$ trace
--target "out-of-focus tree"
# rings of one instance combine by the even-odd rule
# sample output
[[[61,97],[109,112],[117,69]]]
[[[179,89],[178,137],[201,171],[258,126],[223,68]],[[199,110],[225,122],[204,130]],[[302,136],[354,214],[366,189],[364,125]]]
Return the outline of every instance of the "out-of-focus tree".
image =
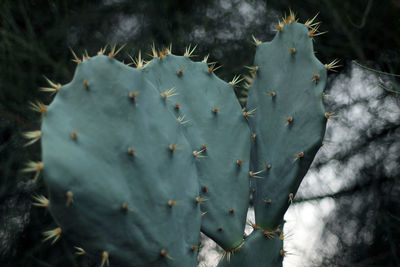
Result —
[[[332,99],[328,101],[329,105],[336,113],[329,124],[326,140],[326,147],[322,149],[312,171],[314,178],[313,182],[306,183],[297,199],[298,203],[312,202],[318,206],[320,202],[329,199],[333,204],[331,213],[323,219],[324,225],[319,246],[315,248],[315,254],[320,256],[311,256],[315,259],[314,266],[398,266],[400,258],[399,240],[400,236],[400,203],[399,199],[400,187],[400,172],[398,167],[400,163],[400,102],[398,96],[389,94],[379,86],[379,78],[355,65],[348,72],[338,76],[333,83],[330,91]]]

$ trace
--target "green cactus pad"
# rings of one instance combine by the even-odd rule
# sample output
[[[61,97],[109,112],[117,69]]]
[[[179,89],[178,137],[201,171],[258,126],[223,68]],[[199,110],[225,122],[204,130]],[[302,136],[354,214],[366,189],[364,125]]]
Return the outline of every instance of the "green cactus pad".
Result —
[[[325,131],[326,120],[323,102],[323,91],[327,80],[326,68],[314,55],[313,42],[309,35],[309,29],[303,24],[292,22],[285,25],[272,41],[258,45],[254,63],[258,68],[254,75],[254,79],[251,86],[247,106],[248,110],[256,109],[255,114],[249,119],[251,130],[256,136],[252,149],[251,170],[256,173],[259,178],[253,178],[251,182],[254,193],[254,203],[256,224],[268,230],[276,229],[281,221],[302,180],[322,143]]]
[[[154,88],[175,88],[177,96],[167,103],[169,110],[182,120],[181,128],[191,145],[190,149],[197,154],[195,158],[201,189],[200,207],[204,215],[202,219],[202,231],[225,249],[229,250],[241,244],[246,219],[249,200],[249,177],[248,173],[250,153],[250,131],[238,101],[234,93],[233,86],[219,79],[204,62],[193,62],[187,57],[168,54],[160,59],[156,58],[145,68],[146,78],[153,83]]]
[[[218,267],[237,267],[252,266],[256,267],[260,266],[267,267],[281,267],[284,255],[283,246],[283,242],[278,236],[274,235],[270,237],[265,236],[262,230],[258,229],[253,231],[245,240],[241,248],[229,255],[230,256],[226,255],[219,263]]]
[[[196,252],[191,248],[198,246],[200,229],[212,238],[227,250],[240,246],[246,218],[249,196],[249,184],[248,171],[250,152],[250,132],[231,85],[224,82],[208,71],[207,64],[193,62],[187,57],[166,54],[161,58],[156,57],[142,69],[133,69],[107,56],[96,56],[79,64],[72,82],[62,87],[44,117],[42,127],[42,145],[45,182],[49,189],[50,201],[49,210],[62,230],[62,235],[71,240],[74,245],[85,250],[88,255],[100,255],[106,251],[110,261],[122,264],[134,261],[136,265],[157,266],[190,266],[196,263]],[[139,249],[133,249],[139,243]]]
[[[114,59],[104,56],[96,56],[79,64],[72,82],[62,87],[43,118],[42,131],[43,170],[45,182],[49,190],[50,202],[49,209],[56,222],[62,230],[61,237],[70,241],[71,245],[84,249],[87,255],[100,263],[106,260],[113,266],[195,266],[197,261],[197,252],[192,250],[192,246],[198,246],[201,220],[201,211],[195,200],[199,193],[198,179],[194,159],[188,143],[177,120],[166,107],[165,100],[150,82],[146,80],[141,70],[128,67]],[[186,149],[174,151],[170,150],[170,144],[178,144]],[[131,92],[136,92],[134,98]],[[101,256],[108,255],[107,259]]]

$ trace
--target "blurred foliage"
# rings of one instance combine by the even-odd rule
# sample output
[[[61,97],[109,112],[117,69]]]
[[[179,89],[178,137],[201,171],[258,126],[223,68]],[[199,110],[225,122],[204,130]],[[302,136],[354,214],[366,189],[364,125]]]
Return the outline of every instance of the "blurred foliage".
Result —
[[[116,58],[129,62],[128,53],[134,57],[141,51],[145,54],[150,52],[150,45],[154,42],[159,49],[172,43],[173,53],[182,54],[188,44],[197,45],[195,60],[200,60],[209,53],[211,61],[218,61],[223,67],[216,73],[227,82],[236,74],[245,72],[244,65],[252,65],[254,47],[251,42],[252,35],[263,41],[270,40],[274,34],[273,26],[290,7],[298,14],[302,22],[318,13],[318,19],[322,21],[320,31],[329,31],[315,39],[317,55],[321,61],[327,63],[338,57],[344,66],[340,75],[331,74],[331,80],[343,79],[352,72],[351,61],[355,59],[365,66],[389,73],[400,73],[400,1],[354,0],[350,1],[332,0],[313,0],[297,1],[291,0],[269,1],[267,10],[265,0],[196,0],[192,1],[174,0],[142,0],[138,1],[116,0],[2,0],[0,4],[0,231],[0,266],[93,266],[73,253],[73,249],[63,238],[53,246],[42,243],[42,231],[52,228],[55,224],[44,210],[30,208],[31,195],[35,192],[45,194],[45,189],[40,182],[36,185],[31,184],[30,177],[20,172],[27,160],[38,160],[40,156],[40,143],[27,148],[23,146],[22,132],[39,128],[40,117],[28,108],[28,102],[39,99],[46,103],[52,101],[49,95],[39,91],[37,87],[46,85],[43,75],[63,84],[71,80],[75,66],[71,59],[70,47],[80,56],[86,49],[91,56],[106,44],[128,44]],[[318,198],[333,197],[337,207],[326,222],[326,243],[334,235],[339,245],[338,253],[321,260],[322,266],[399,266],[400,221],[399,206],[399,174],[395,167],[389,170],[387,166],[400,163],[398,117],[370,108],[374,124],[369,127],[357,125],[341,119],[346,117],[345,111],[361,103],[368,106],[369,100],[356,99],[341,104],[327,101],[328,109],[345,114],[337,120],[349,127],[356,127],[359,138],[339,144],[336,152],[321,158],[314,168],[321,169],[335,160],[350,169],[354,158],[359,158],[364,165],[350,174],[349,184],[337,191],[325,193]],[[380,91],[379,84],[395,91],[399,83],[398,76],[379,75],[376,88],[380,95],[372,97],[383,99],[396,99],[396,93]],[[377,150],[391,151],[377,155],[372,152]],[[301,198],[305,201],[314,196],[303,194]],[[354,209],[354,203],[359,203],[359,208]],[[238,97],[243,94],[239,88]],[[382,100],[381,105],[388,105]],[[389,157],[393,153],[398,156]]]
[[[397,94],[390,94],[379,87],[380,78],[355,63],[347,73],[342,73],[332,83],[327,91],[331,96],[326,105],[335,111],[335,117],[329,123],[326,138],[326,144],[320,153],[318,158],[314,163],[314,169],[317,179],[299,194],[296,200],[298,204],[310,202],[316,204],[328,199],[333,200],[332,211],[323,219],[324,226],[319,246],[314,253],[319,256],[311,266],[400,266],[400,248],[399,244],[400,236],[400,172],[399,168],[400,160],[400,99]]]

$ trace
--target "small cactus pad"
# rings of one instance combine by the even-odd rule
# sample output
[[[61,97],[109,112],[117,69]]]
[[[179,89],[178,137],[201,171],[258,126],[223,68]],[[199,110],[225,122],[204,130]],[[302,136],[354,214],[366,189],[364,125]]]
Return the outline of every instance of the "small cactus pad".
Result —
[[[244,116],[231,84],[226,83],[217,77],[205,62],[193,62],[186,56],[177,56],[169,54],[160,59],[153,59],[145,69],[147,80],[152,81],[153,88],[175,88],[176,97],[166,103],[167,107],[180,120],[182,129],[191,146],[196,164],[201,190],[198,202],[204,215],[202,221],[202,231],[225,249],[231,249],[240,245],[246,220],[249,198],[249,177],[248,173],[250,153],[250,132],[247,121]]]
[[[56,97],[43,117],[42,132],[43,174],[49,192],[49,210],[62,231],[61,238],[65,238],[82,253],[103,265],[120,266],[196,266],[197,256],[190,248],[199,243],[201,220],[201,209],[194,202],[200,191],[195,160],[192,155],[189,144],[182,131],[179,123],[165,105],[165,100],[151,83],[145,79],[142,70],[128,67],[114,59],[103,55],[99,55],[79,63],[72,82],[60,88]],[[171,152],[170,144],[178,144],[184,149]],[[138,92],[136,97],[132,98],[132,92]]]
[[[250,126],[256,137],[252,145],[251,160],[251,170],[258,173],[258,178],[252,178],[251,185],[253,190],[256,224],[268,230],[272,230],[278,227],[302,180],[322,143],[325,131],[326,120],[323,102],[323,91],[326,85],[327,73],[326,67],[314,56],[312,37],[306,25],[298,23],[293,20],[283,26],[271,42],[258,44],[254,63],[258,70],[254,72],[247,105],[248,110],[256,109],[255,115],[249,118]]]
[[[267,234],[261,229],[256,229],[246,238],[242,246],[236,251],[229,252],[225,252],[225,256],[219,263],[218,267],[245,267],[249,266],[278,267],[282,267],[282,261],[284,256],[283,247],[283,241],[278,237],[279,233],[271,234],[272,235]]]

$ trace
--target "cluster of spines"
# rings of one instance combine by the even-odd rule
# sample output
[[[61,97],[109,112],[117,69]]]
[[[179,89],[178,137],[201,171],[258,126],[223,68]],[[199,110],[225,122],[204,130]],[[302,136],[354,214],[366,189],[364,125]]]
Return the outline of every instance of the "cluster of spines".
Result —
[[[259,66],[245,66],[246,69],[248,69],[249,73],[243,77],[244,82],[242,95],[245,96],[239,99],[242,104],[245,104],[247,100],[248,92],[256,76]],[[318,13],[311,19],[306,20],[305,24],[309,30],[308,35],[313,41],[315,37],[323,34],[327,32],[318,32],[321,22],[314,22],[319,14]],[[285,15],[282,19],[278,21],[276,28],[277,32],[281,33],[285,26],[289,24],[297,21],[296,14],[290,9],[289,15]],[[343,66],[339,65],[340,60],[339,59],[335,59],[328,63],[324,64],[327,71],[337,72],[338,67],[339,68]],[[316,84],[318,83],[319,79],[319,74],[315,72],[310,79]],[[254,36],[252,36],[252,42],[256,47],[262,44],[262,42]],[[276,92],[272,90],[264,92],[272,98],[276,97]],[[297,50],[293,47],[289,47],[288,50],[290,54],[295,54]],[[326,113],[325,116],[328,119],[333,118],[333,113]],[[292,117],[285,117],[289,124],[292,121]],[[325,98],[327,94],[323,93],[323,98]]]
[[[284,235],[280,225],[275,229],[273,230],[267,230],[258,225],[253,222],[249,221],[247,221],[247,225],[251,226],[252,230],[255,231],[261,231],[264,237],[268,240],[278,238],[282,241],[285,239],[285,235]],[[225,250],[223,251],[219,260],[220,262],[226,257],[228,264],[230,261],[232,256],[239,251],[245,246],[245,241],[248,236],[248,235],[245,231],[243,234],[243,239],[244,241],[235,248],[234,248],[230,250]],[[287,251],[282,248],[279,252],[279,256],[283,257],[287,256]]]

